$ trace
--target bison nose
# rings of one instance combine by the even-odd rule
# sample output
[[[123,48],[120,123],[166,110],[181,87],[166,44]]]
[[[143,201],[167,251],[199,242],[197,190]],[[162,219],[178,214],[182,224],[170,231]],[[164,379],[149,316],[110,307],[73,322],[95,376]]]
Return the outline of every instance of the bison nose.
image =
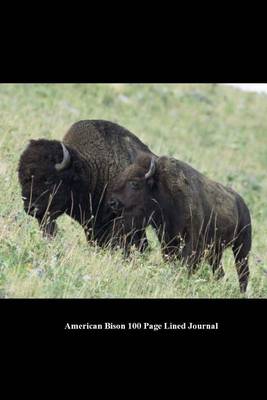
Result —
[[[121,204],[119,200],[114,198],[112,198],[109,202],[109,206],[114,210],[119,210],[121,208]]]

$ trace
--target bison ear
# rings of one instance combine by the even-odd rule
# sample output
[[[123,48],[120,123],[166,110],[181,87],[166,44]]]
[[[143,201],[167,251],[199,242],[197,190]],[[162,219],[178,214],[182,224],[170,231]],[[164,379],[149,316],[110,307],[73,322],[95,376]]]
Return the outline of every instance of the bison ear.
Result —
[[[154,185],[155,181],[156,166],[156,162],[154,158],[151,158],[149,169],[147,173],[145,175],[145,179],[150,187],[152,187]]]

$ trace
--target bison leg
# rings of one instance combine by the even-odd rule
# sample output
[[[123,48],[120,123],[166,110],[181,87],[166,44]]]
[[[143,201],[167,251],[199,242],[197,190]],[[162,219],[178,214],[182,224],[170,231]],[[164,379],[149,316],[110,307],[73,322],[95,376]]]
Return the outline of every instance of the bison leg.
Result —
[[[245,244],[245,246],[239,245],[241,246],[233,246],[233,251],[235,259],[236,268],[238,276],[240,288],[240,292],[245,293],[246,291],[250,272],[249,273],[248,258],[249,249],[248,251]]]
[[[140,230],[133,232],[132,232],[129,234],[127,234],[126,244],[126,248],[127,247],[135,246],[141,253],[145,251],[148,246],[148,242],[145,230],[143,229],[144,230]]]
[[[251,247],[251,232],[248,228],[245,232],[238,236],[237,240],[234,243],[232,247],[235,259],[236,268],[239,280],[240,290],[242,293],[246,292],[249,276],[250,272],[249,271],[248,260],[249,254]]]
[[[192,240],[191,239],[186,241],[185,245],[182,250],[181,255],[182,263],[186,265],[188,269],[189,276],[197,270],[200,260],[200,255],[198,251],[194,249]]]
[[[166,241],[161,241],[161,248],[162,254],[164,261],[168,262],[172,262],[177,259],[181,260],[182,265],[185,265],[188,269],[189,275],[196,270],[197,266],[199,262],[199,257],[197,252],[192,251],[192,243],[189,241],[184,244],[184,246],[180,240],[172,239],[166,245]]]
[[[192,247],[191,244],[186,244],[181,251],[180,246],[169,246],[165,244],[163,245],[162,243],[162,252],[163,260],[167,262],[173,262],[178,259],[179,259],[182,265],[187,267],[188,271],[188,277],[190,277],[196,270],[198,266],[200,258],[197,252],[192,251]]]
[[[49,239],[51,239],[55,237],[57,233],[58,227],[57,229],[57,224],[55,220],[49,221],[49,222],[46,220],[41,219],[43,220],[38,220],[40,228],[43,234],[43,236]]]
[[[139,251],[142,253],[146,250],[148,246],[148,242],[147,238],[145,234],[140,235],[140,237],[137,233],[136,235],[130,235],[132,236],[127,235],[121,238],[119,247],[123,248],[124,256],[127,259],[130,255],[131,251],[130,251],[132,246],[133,246]]]
[[[216,280],[217,278],[218,280],[224,277],[225,273],[221,262],[222,255],[222,251],[218,251],[209,258],[209,262],[212,268],[212,271]]]
[[[130,231],[120,220],[114,220],[105,225],[100,228],[96,229],[85,229],[86,234],[88,242],[94,240],[101,247],[105,247],[109,246],[112,248],[120,247],[124,250],[124,254],[127,258],[129,255],[131,246],[135,246],[140,252],[144,252],[148,246],[148,240],[146,236],[145,229],[135,230],[131,229]]]

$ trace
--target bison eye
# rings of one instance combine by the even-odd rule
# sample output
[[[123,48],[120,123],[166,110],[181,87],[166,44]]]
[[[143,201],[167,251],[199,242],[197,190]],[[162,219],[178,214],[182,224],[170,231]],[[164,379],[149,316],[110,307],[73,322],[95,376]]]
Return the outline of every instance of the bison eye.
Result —
[[[135,190],[139,190],[141,187],[139,182],[135,181],[130,181],[129,184],[131,188]]]

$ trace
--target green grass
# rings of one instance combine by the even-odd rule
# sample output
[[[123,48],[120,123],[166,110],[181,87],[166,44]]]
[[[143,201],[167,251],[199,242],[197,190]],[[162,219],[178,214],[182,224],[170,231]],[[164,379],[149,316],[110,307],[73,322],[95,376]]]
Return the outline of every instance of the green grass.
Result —
[[[237,276],[231,251],[226,251],[223,260],[226,276],[220,283],[214,280],[209,267],[204,264],[189,280],[185,267],[162,263],[159,245],[152,231],[148,230],[152,250],[142,256],[134,250],[129,261],[124,260],[120,251],[110,251],[87,245],[82,228],[65,215],[58,220],[59,233],[53,241],[46,240],[41,235],[36,221],[24,213],[16,170],[20,155],[31,138],[61,139],[71,124],[82,119],[107,119],[118,123],[132,131],[158,155],[170,155],[187,162],[210,177],[224,184],[229,184],[243,196],[251,210],[253,229],[253,245],[250,260],[251,276],[246,297],[267,297],[267,257],[266,253],[267,219],[267,95],[241,92],[234,88],[210,85],[121,85],[35,84],[17,85],[0,85],[0,185],[0,297],[39,298],[85,297],[94,298],[122,297],[215,298],[245,297],[239,293]]]

